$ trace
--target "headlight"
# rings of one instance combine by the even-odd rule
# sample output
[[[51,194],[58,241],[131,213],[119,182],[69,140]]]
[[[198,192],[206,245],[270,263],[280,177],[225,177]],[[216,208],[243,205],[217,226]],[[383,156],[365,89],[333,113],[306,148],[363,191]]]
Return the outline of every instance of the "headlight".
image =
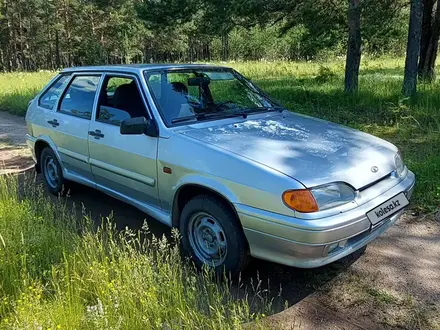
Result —
[[[396,172],[399,177],[404,173],[405,167],[402,157],[399,151],[395,156],[395,160]]]
[[[355,191],[345,183],[333,183],[332,184],[310,189],[291,190],[284,192],[282,197],[285,204],[289,207],[295,210],[303,213],[307,213],[319,211],[327,209],[351,202],[355,197]]]
[[[323,210],[335,207],[350,202],[355,199],[355,191],[350,187],[346,184],[342,183],[333,183],[331,184],[311,189],[311,193],[312,193],[318,205],[319,210]]]

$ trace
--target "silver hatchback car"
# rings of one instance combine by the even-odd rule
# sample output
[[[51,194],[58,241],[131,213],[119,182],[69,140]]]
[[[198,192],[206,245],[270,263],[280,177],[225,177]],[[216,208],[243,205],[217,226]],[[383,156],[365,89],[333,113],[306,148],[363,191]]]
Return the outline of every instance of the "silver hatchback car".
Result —
[[[42,172],[49,190],[57,195],[70,180],[98,189],[134,206],[167,225],[178,228],[182,236],[182,249],[198,265],[209,265],[220,271],[239,272],[245,267],[251,256],[287,265],[304,268],[318,267],[342,258],[363,247],[396,222],[409,202],[415,183],[415,175],[405,167],[397,147],[376,137],[329,122],[288,111],[272,100],[255,85],[231,68],[206,65],[134,65],[72,68],[64,70],[54,78],[30,104],[26,117],[28,128],[27,142],[34,154],[37,170]]]

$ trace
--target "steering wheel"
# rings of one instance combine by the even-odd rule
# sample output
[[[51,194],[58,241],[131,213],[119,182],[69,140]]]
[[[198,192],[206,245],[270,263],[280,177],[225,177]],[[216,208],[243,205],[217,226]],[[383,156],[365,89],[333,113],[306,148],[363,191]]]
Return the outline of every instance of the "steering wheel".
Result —
[[[213,108],[211,112],[218,112],[218,109],[222,106],[226,104],[231,103],[235,104],[235,102],[230,100],[228,100],[223,102],[222,102],[218,104]]]

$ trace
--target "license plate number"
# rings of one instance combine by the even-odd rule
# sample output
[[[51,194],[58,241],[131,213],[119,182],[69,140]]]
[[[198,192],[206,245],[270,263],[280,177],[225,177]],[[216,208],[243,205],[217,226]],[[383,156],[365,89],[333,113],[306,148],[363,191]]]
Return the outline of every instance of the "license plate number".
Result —
[[[404,193],[401,193],[383,203],[370,211],[366,214],[368,218],[373,225],[389,217],[405,207],[410,203]]]

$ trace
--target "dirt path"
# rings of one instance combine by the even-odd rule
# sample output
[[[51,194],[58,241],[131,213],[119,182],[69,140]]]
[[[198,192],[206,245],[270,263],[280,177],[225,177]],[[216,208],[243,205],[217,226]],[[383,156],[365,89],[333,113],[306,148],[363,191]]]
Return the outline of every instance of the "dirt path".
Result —
[[[249,296],[255,296],[256,305],[261,300],[272,300],[275,314],[266,318],[264,322],[265,328],[278,329],[370,329],[392,328],[405,329],[440,329],[440,219],[434,215],[426,216],[411,216],[408,211],[398,223],[369,245],[367,250],[364,254],[357,253],[325,267],[311,270],[302,270],[257,260],[253,261],[242,277],[243,284],[251,288],[256,286],[255,293],[250,289]],[[79,215],[85,209],[97,221],[113,212],[117,227],[139,229],[146,218],[151,232],[155,236],[169,235],[170,231],[167,227],[148,217],[137,209],[87,187],[76,187],[66,201],[76,207]],[[22,166],[30,164],[28,151],[24,150],[26,128],[23,119],[0,111],[0,162],[4,162],[12,168],[15,162]],[[36,177],[37,184],[42,183],[41,174]],[[32,170],[27,176],[35,176]],[[259,279],[261,284],[257,285]]]
[[[0,111],[0,174],[17,172],[28,169],[33,166],[33,162],[30,152],[26,146],[25,135],[27,132],[26,125],[23,117],[15,116],[2,111]]]

